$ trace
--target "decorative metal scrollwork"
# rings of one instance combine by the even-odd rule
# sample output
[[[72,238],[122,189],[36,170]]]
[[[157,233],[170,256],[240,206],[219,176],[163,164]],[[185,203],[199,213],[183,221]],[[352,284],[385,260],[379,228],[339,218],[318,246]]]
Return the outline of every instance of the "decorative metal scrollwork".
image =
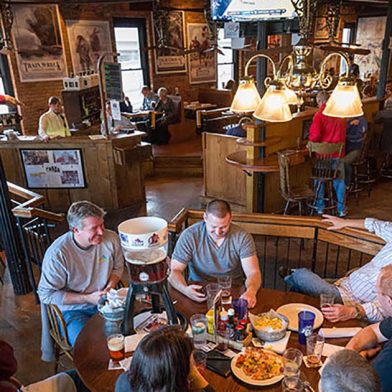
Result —
[[[0,45],[4,48],[11,50],[13,49],[13,45],[11,37],[11,32],[13,21],[13,15],[11,7],[12,6],[8,3],[4,4],[5,3],[1,4],[0,3],[1,23],[1,30]]]

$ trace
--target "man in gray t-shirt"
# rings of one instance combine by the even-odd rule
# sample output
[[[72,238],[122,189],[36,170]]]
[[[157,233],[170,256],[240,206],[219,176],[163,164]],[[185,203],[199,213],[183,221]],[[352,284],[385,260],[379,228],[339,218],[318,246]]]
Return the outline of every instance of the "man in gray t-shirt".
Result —
[[[200,302],[206,301],[206,297],[201,291],[202,286],[195,284],[187,285],[183,273],[188,266],[189,272],[189,281],[197,282],[214,280],[219,276],[228,275],[232,276],[233,283],[238,285],[244,283],[244,274],[246,290],[242,297],[248,300],[249,307],[253,307],[256,303],[256,295],[261,283],[261,274],[255,244],[251,235],[232,223],[232,217],[229,204],[222,200],[213,200],[207,206],[203,221],[195,224],[185,230],[178,240],[172,256],[169,280],[174,287],[193,300]]]
[[[97,206],[87,201],[81,201],[72,204],[68,211],[67,218],[70,231],[55,240],[47,250],[44,257],[41,276],[38,289],[38,293],[43,304],[55,304],[60,308],[67,326],[68,336],[71,344],[73,345],[79,333],[91,316],[97,312],[97,304],[101,296],[117,285],[123,273],[124,261],[118,237],[114,232],[104,229],[104,211]]]

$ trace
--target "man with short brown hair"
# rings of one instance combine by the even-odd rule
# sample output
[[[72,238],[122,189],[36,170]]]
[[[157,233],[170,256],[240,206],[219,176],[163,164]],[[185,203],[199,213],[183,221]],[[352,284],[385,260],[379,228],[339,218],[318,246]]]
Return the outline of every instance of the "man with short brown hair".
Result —
[[[235,286],[244,283],[244,273],[246,290],[242,297],[248,300],[249,307],[255,306],[257,292],[261,284],[261,274],[255,244],[251,235],[236,225],[232,224],[232,216],[229,204],[223,200],[213,200],[207,206],[204,216],[204,220],[193,225],[183,231],[177,243],[172,256],[170,282],[175,288],[193,300],[201,303],[206,300],[205,294],[201,291],[202,287],[198,284],[187,284],[183,274],[186,268],[189,267],[189,281],[193,282],[208,281],[214,280],[220,276],[231,275]]]
[[[48,101],[49,110],[43,114],[41,116],[39,120],[39,128],[38,132],[40,137],[45,141],[47,141],[51,138],[60,137],[66,137],[71,136],[67,121],[65,117],[62,112],[62,105],[61,100],[57,97],[51,96]]]

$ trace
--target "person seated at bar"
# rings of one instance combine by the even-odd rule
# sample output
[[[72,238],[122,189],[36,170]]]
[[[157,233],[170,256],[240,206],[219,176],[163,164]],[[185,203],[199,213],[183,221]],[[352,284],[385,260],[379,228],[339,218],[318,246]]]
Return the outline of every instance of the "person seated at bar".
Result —
[[[244,281],[244,273],[246,290],[241,297],[247,299],[250,308],[256,305],[256,296],[261,284],[261,273],[255,245],[252,235],[232,223],[232,215],[230,206],[226,201],[216,199],[208,203],[204,216],[204,220],[193,225],[183,231],[176,244],[171,261],[171,272],[169,278],[170,283],[178,290],[191,299],[198,302],[204,302],[206,298],[201,285],[192,283],[188,285],[184,277],[184,271],[188,266],[189,282],[211,281],[222,275],[231,275],[234,285],[241,285]]]
[[[16,98],[12,96],[8,95],[0,95],[0,105],[3,104],[12,105],[10,106],[15,106],[19,105],[20,106],[24,106],[24,104]]]
[[[377,374],[370,364],[356,352],[351,350],[341,350],[332,355],[328,358],[321,370],[321,377],[319,383],[319,392],[381,392],[379,378]]]
[[[373,77],[370,73],[368,81],[364,84],[364,86],[362,90],[363,96],[365,98],[372,97],[376,96],[377,92],[377,79],[374,75]]]
[[[39,120],[39,127],[38,134],[45,142],[52,138],[61,137],[66,137],[71,136],[67,121],[65,117],[62,113],[62,107],[61,100],[57,97],[51,96],[48,101],[49,110],[43,114],[41,116]]]
[[[328,98],[328,94],[322,91],[316,95],[316,100],[320,110],[316,113],[310,126],[309,141],[320,143],[345,143],[346,135],[346,119],[331,117],[323,114]],[[334,179],[333,184],[336,194],[338,215],[342,217],[346,215],[345,196],[344,165],[337,154],[335,158],[335,164],[339,165],[338,169],[338,178]],[[322,215],[324,211],[324,183],[322,183],[318,195],[316,202],[317,214]]]
[[[355,81],[359,92],[361,96],[361,98],[363,97],[363,93],[364,83],[360,77],[360,72],[358,64],[354,63],[350,66],[349,71],[349,75],[354,78]]]
[[[144,87],[143,85],[141,92],[144,98],[143,99],[142,106],[142,110],[153,110],[158,100],[158,95],[151,91],[150,87],[145,85]]]
[[[117,233],[104,229],[104,210],[89,201],[79,201],[72,204],[67,213],[67,219],[69,227],[69,231],[55,240],[45,253],[38,289],[39,298],[43,304],[56,304],[62,312],[67,328],[70,344],[73,346],[78,335],[86,323],[97,311],[97,304],[102,295],[116,287],[123,273],[124,261]],[[43,334],[43,346],[45,337]],[[43,353],[46,347],[42,347]]]
[[[116,383],[115,392],[133,392],[137,391],[144,392],[156,391],[179,392],[190,391],[213,392],[214,390],[203,377],[197,369],[193,360],[192,353],[194,349],[192,341],[178,326],[166,326],[152,332],[144,337],[137,347],[133,355],[129,370],[119,376]]]
[[[336,304],[330,307],[322,309],[324,315],[329,321],[334,322],[343,321],[356,318],[361,319],[366,319],[368,322],[373,323],[383,320],[386,316],[378,301],[375,288],[378,276],[382,267],[392,264],[392,222],[381,221],[373,218],[359,219],[343,219],[328,215],[323,215],[324,222],[333,224],[327,230],[339,230],[346,227],[366,229],[370,232],[375,234],[385,240],[386,244],[373,259],[347,276],[343,277],[333,284],[326,281],[308,269],[302,268],[293,270],[282,267],[279,269],[279,273],[284,279],[291,291],[300,292],[309,295],[317,297],[322,293],[334,293]]]
[[[122,99],[120,102],[120,109],[121,113],[131,113],[133,112],[133,108],[131,103],[128,97],[126,96],[125,95],[123,91],[122,94]]]
[[[372,361],[372,365],[380,377],[383,392],[392,392],[392,264],[382,268],[378,278],[376,289],[377,293],[378,301],[384,312],[389,317],[384,320],[376,324],[371,325],[361,330],[357,335],[352,338],[346,346],[347,349],[358,351],[364,358],[371,359],[376,355],[378,356]],[[380,344],[386,342],[382,350]]]
[[[125,116],[121,115],[121,120],[115,120],[112,115],[112,110],[110,101],[109,100],[106,104],[106,115],[109,135],[113,135],[119,133],[122,129],[126,129],[135,128],[134,124],[127,118]],[[102,117],[101,126],[101,133],[103,136],[104,132],[104,128],[105,126],[103,118]]]
[[[345,152],[345,157],[343,158],[345,170],[345,181],[346,187],[350,187],[352,180],[352,164],[357,161],[360,156],[362,148],[366,135],[368,125],[365,117],[363,115],[354,119],[347,119],[346,137]]]

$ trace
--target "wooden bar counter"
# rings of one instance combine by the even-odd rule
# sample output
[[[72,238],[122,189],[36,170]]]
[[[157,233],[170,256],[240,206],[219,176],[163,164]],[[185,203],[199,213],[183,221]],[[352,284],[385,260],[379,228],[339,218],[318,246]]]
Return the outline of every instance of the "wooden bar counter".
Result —
[[[29,137],[22,137],[18,140],[10,140],[0,139],[0,154],[8,181],[27,188],[28,186],[21,150],[79,150],[83,168],[85,187],[49,188],[30,188],[46,197],[48,209],[55,211],[66,211],[72,202],[80,200],[88,200],[108,210],[129,207],[136,207],[145,213],[145,195],[144,178],[142,170],[142,162],[151,157],[151,145],[140,140],[145,133],[136,131],[131,134],[120,134],[103,139],[92,140],[89,136],[74,136],[66,138],[60,138],[45,142]]]

